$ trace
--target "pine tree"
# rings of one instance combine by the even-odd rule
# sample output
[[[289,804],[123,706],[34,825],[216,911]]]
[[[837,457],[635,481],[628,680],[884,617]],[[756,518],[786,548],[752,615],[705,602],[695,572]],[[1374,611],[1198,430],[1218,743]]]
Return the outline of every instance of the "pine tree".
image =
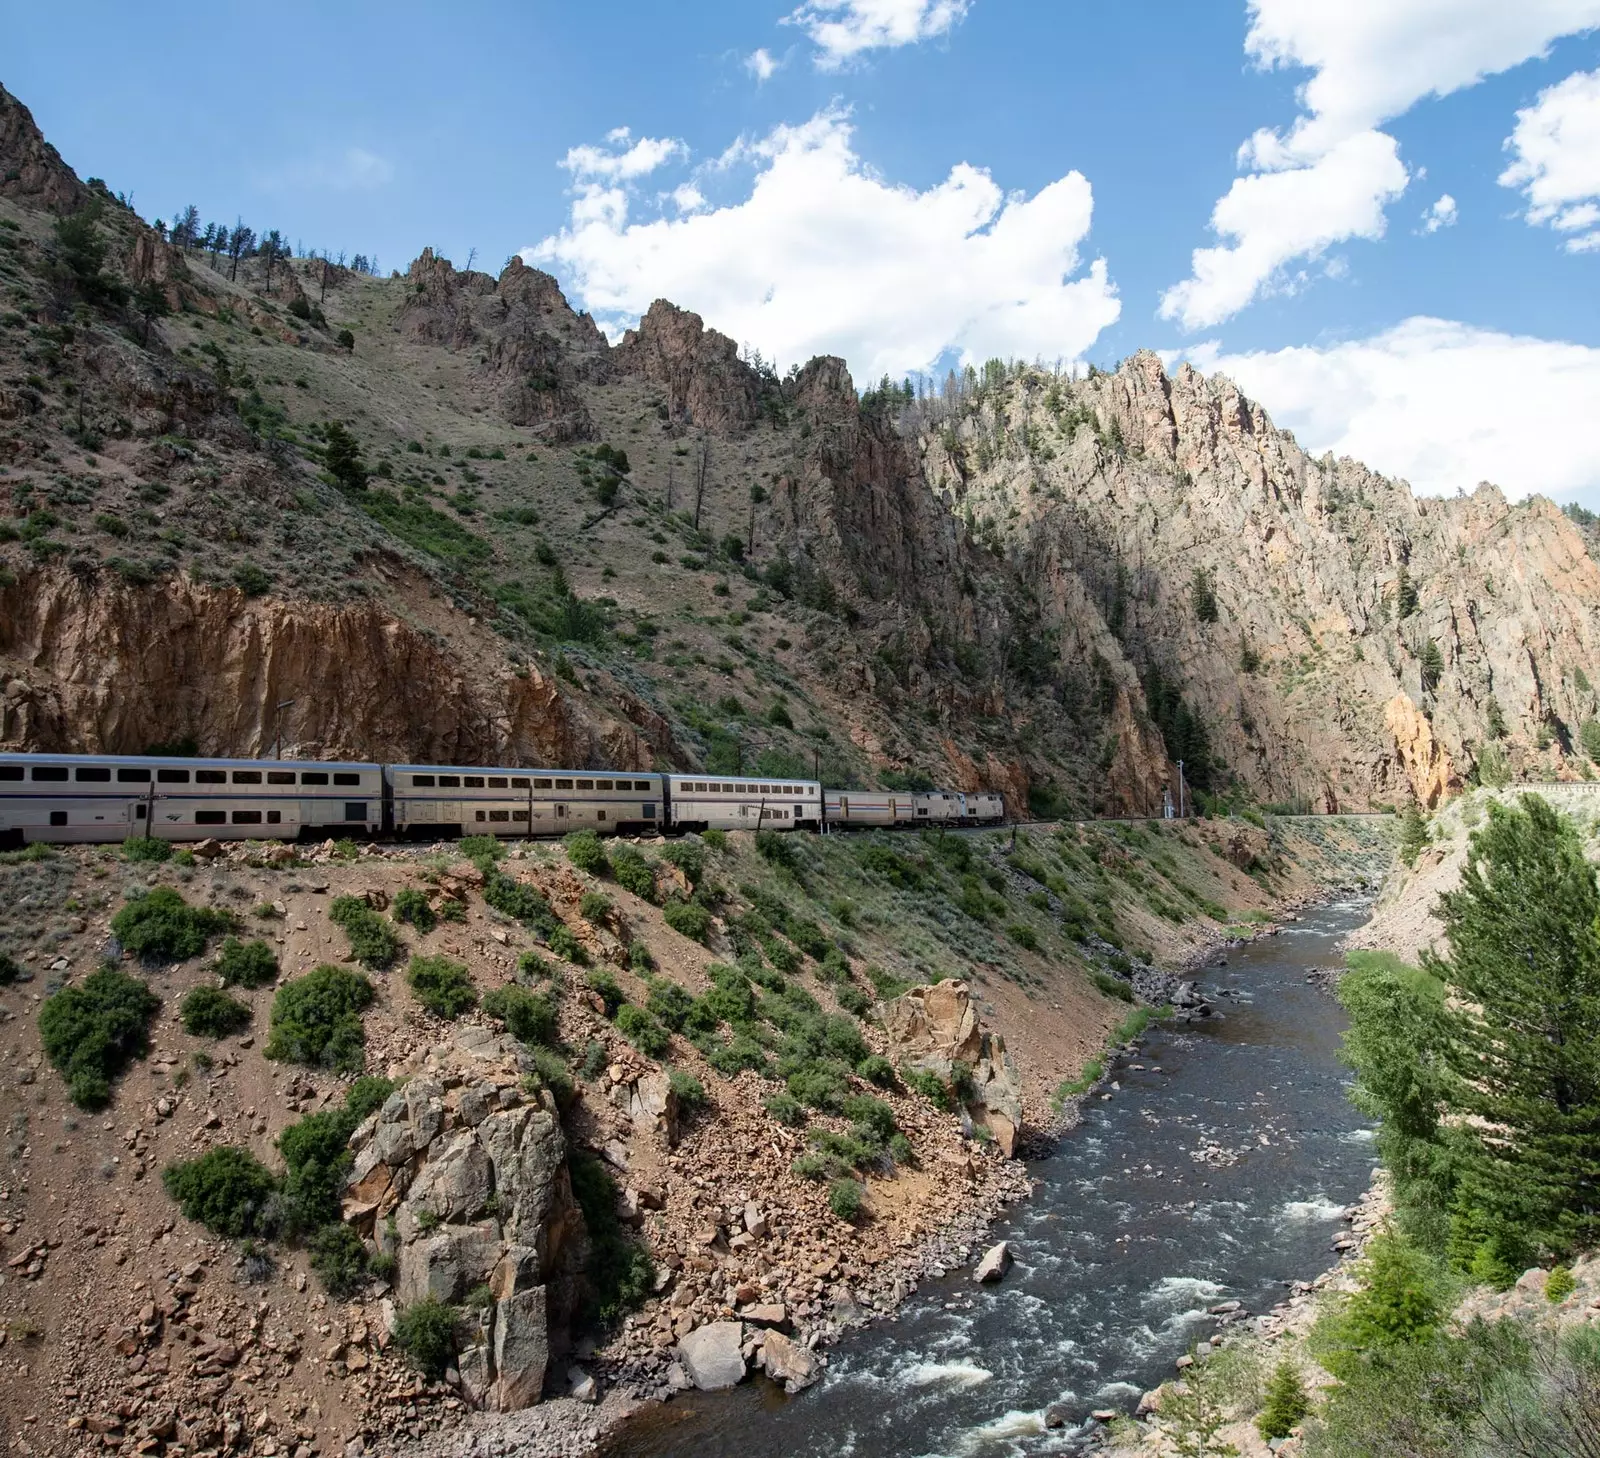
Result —
[[[1194,572],[1192,582],[1192,602],[1197,619],[1203,623],[1214,623],[1218,621],[1219,612],[1217,600],[1209,571],[1202,567],[1197,567]]]
[[[1311,1407],[1297,1364],[1286,1359],[1278,1364],[1269,1383],[1264,1409],[1257,1421],[1257,1429],[1264,1441],[1288,1437],[1293,1429],[1305,1418]]]
[[[1402,564],[1399,569],[1397,584],[1397,618],[1402,619],[1406,618],[1416,611],[1419,600],[1418,593],[1406,565]]]
[[[368,480],[368,470],[361,456],[359,443],[339,421],[331,421],[324,429],[323,461],[329,474],[342,489],[349,491],[365,490]]]
[[[1445,665],[1441,649],[1437,641],[1430,637],[1424,645],[1420,658],[1421,680],[1424,691],[1430,693],[1436,688],[1442,677]]]
[[[1536,1255],[1564,1256],[1600,1240],[1600,889],[1574,824],[1538,796],[1526,795],[1514,809],[1491,804],[1489,823],[1473,835],[1458,889],[1441,895],[1438,907],[1450,955],[1424,954],[1423,967],[1446,983],[1451,993],[1445,1014],[1449,1056],[1456,1078],[1451,1100],[1462,1155],[1451,1254],[1479,1276],[1511,1277]]]

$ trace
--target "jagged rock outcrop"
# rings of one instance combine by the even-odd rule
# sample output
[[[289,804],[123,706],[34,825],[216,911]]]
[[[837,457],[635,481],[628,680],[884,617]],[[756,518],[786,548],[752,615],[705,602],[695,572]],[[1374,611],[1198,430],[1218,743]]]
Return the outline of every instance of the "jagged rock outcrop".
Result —
[[[593,718],[536,668],[518,674],[457,644],[423,633],[372,602],[344,605],[245,598],[241,592],[175,579],[153,587],[80,579],[69,571],[41,571],[0,587],[0,744],[75,752],[142,752],[152,741],[194,738],[206,753],[257,755],[280,743],[285,752],[308,756],[460,763],[603,763],[625,768],[646,768],[663,748],[631,724]]]
[[[880,1011],[889,1040],[890,1059],[960,1085],[963,1073],[970,1088],[965,1103],[973,1122],[989,1129],[1004,1156],[1013,1155],[1023,1119],[1020,1077],[1000,1035],[983,1029],[966,983],[952,978],[935,984],[916,988],[883,1004]]]
[[[613,365],[619,374],[639,376],[662,388],[670,417],[724,435],[743,430],[761,418],[760,383],[755,372],[739,360],[737,343],[713,329],[706,329],[700,316],[658,299],[643,316],[637,329],[628,331],[613,353]]]
[[[515,1039],[470,1026],[458,1029],[453,1042],[428,1054],[419,1068],[350,1138],[355,1158],[343,1201],[343,1219],[397,1260],[397,1298],[403,1306],[427,1298],[458,1305],[473,1291],[487,1286],[493,1303],[468,1313],[475,1324],[457,1359],[462,1391],[473,1402],[504,1412],[539,1402],[549,1362],[567,1349],[570,1323],[578,1301],[585,1232],[566,1168],[566,1142],[552,1097],[546,1091],[536,1100],[522,1092],[521,1079],[535,1067]]]
[[[59,214],[73,213],[91,201],[92,194],[41,134],[28,108],[0,85],[0,196]]]

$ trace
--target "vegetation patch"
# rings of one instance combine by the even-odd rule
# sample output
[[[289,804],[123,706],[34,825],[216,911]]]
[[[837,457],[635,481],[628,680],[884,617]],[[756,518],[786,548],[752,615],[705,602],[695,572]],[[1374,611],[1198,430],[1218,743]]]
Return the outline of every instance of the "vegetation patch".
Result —
[[[348,939],[352,956],[364,966],[373,970],[382,970],[392,965],[402,951],[402,943],[391,925],[359,896],[346,895],[335,898],[329,909],[329,918],[344,931]]]
[[[123,948],[148,961],[182,961],[199,955],[212,937],[236,928],[236,919],[228,912],[211,908],[189,906],[178,892],[169,887],[155,887],[127,902],[112,919],[111,932]]]
[[[198,1222],[220,1236],[232,1238],[269,1232],[270,1202],[277,1190],[277,1180],[249,1151],[233,1146],[217,1146],[195,1159],[170,1165],[163,1173],[163,1188],[179,1205],[185,1217]]]
[[[191,990],[180,1003],[179,1016],[185,1030],[192,1035],[213,1038],[222,1038],[241,1031],[251,1022],[251,1009],[222,990],[211,986],[198,986]]]
[[[46,1000],[39,1013],[39,1029],[45,1053],[66,1081],[71,1099],[82,1108],[97,1109],[109,1102],[112,1083],[132,1058],[142,1056],[148,1048],[147,1024],[161,1003],[145,982],[106,966],[91,974],[81,985],[65,987]]]
[[[443,956],[412,956],[406,974],[407,982],[413,993],[429,1012],[445,1020],[454,1020],[477,1004],[477,994],[465,965]]]
[[[271,946],[264,940],[241,941],[230,935],[223,942],[215,968],[225,986],[241,986],[252,989],[271,984],[279,975],[279,964]]]
[[[364,1029],[359,1015],[376,997],[372,983],[364,975],[334,964],[322,964],[307,974],[285,984],[276,995],[270,1016],[270,1034],[264,1053],[267,1058],[331,1068],[341,1073],[359,1073],[364,1057]]]

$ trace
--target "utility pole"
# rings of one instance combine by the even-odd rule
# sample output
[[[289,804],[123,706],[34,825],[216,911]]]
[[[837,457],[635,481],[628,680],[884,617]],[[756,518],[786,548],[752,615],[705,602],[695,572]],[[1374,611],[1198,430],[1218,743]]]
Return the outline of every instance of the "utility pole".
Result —
[[[275,736],[274,740],[272,758],[277,759],[281,758],[281,721],[278,717],[282,710],[292,707],[295,702],[294,698],[274,704],[274,718]]]
[[[1184,793],[1185,789],[1184,780],[1184,762],[1180,759],[1177,763],[1179,774],[1179,807],[1178,814],[1180,819],[1184,817]]]
[[[702,435],[702,448],[698,467],[693,524],[697,532],[700,528],[703,500],[709,461],[709,435]]]
[[[667,485],[666,504],[666,510],[670,513],[673,507],[674,489],[674,474],[675,468],[673,463],[669,461],[669,476]]]

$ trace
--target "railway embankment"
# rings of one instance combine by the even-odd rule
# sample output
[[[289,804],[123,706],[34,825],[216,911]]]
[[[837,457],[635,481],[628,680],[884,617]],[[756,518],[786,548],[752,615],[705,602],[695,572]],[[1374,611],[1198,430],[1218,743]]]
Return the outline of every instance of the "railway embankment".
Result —
[[[694,1380],[683,1353],[735,1328],[740,1369],[762,1362],[798,1386],[819,1371],[829,1334],[897,1303],[928,1265],[961,1260],[990,1214],[1028,1190],[1026,1167],[1002,1152],[1016,1133],[1049,1125],[1053,1100],[1139,1008],[1138,986],[1231,938],[1265,933],[1291,902],[1377,874],[1392,839],[1382,822],[1335,820],[1097,825],[956,835],[727,836],[641,843],[203,846],[150,861],[136,845],[11,854],[0,865],[0,1074],[11,1092],[0,1177],[0,1315],[17,1376],[0,1399],[7,1425],[42,1453],[110,1446],[385,1452],[537,1390],[552,1450],[583,1435],[616,1408]],[[70,1006],[92,1028],[105,963],[153,995],[124,1002],[98,1094],[47,1010]],[[308,1131],[342,1130],[358,1073],[392,1081],[400,1102],[307,1174]],[[240,1204],[187,1199],[167,1170],[234,1159],[265,1182]],[[431,1349],[414,1313],[431,1294],[445,1315]],[[330,1016],[326,999],[359,983],[367,988]],[[518,1128],[515,1160],[494,1141],[501,1126]],[[305,1204],[318,1177],[333,1203]]]

